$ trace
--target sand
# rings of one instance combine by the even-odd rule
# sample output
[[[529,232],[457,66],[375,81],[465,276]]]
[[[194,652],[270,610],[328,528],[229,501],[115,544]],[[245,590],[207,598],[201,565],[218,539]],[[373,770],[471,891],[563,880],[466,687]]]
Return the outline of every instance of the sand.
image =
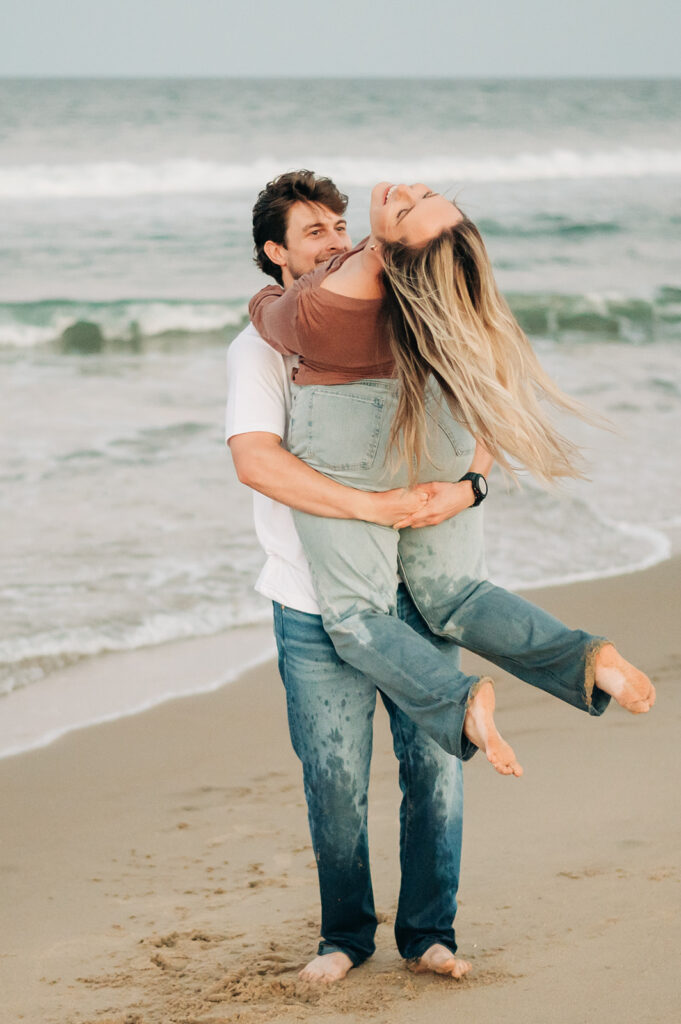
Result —
[[[589,718],[498,672],[499,722],[521,757],[526,773],[522,780],[501,778],[478,756],[467,766],[463,870],[456,927],[461,953],[473,961],[473,973],[464,982],[408,974],[395,950],[391,928],[397,892],[397,774],[384,714],[378,714],[370,807],[372,862],[380,920],[377,954],[334,989],[318,990],[298,982],[296,972],[314,952],[318,931],[318,897],[298,763],[289,747],[281,683],[270,663],[209,694],[170,701],[138,715],[72,732],[46,747],[0,761],[3,834],[1,852],[0,1020],[36,1024],[189,1024],[366,1021],[422,1024],[455,1018],[483,1024],[590,1024],[597,1022],[659,1024],[681,1020],[681,892],[679,787],[681,698],[680,559],[637,574],[536,592],[531,597],[569,623],[610,635],[626,655],[648,669],[658,688],[658,707],[649,715],[637,719],[614,707],[601,720]]]

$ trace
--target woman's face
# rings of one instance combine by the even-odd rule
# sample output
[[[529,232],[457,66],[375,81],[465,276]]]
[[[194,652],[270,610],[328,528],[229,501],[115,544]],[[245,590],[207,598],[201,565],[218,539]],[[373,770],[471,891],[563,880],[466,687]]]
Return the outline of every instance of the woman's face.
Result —
[[[371,194],[370,219],[372,236],[379,242],[400,242],[406,245],[418,247],[448,228],[457,225],[463,218],[463,214],[452,202],[423,184],[406,185],[381,182],[374,187]]]

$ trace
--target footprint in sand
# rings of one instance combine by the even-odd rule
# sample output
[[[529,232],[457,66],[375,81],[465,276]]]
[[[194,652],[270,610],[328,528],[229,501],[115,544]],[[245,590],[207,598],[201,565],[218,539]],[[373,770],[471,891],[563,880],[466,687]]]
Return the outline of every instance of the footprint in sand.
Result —
[[[154,954],[150,959],[152,963],[164,971],[169,971],[177,973],[182,972],[190,962],[190,958],[181,954],[171,955]]]
[[[667,880],[676,881],[679,879],[679,870],[674,867],[664,867],[655,871],[648,875],[648,880],[654,882],[669,881]]]

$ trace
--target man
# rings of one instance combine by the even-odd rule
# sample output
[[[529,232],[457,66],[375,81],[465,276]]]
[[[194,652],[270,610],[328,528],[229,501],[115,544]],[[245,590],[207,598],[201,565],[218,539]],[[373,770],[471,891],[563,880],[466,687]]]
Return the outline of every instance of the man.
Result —
[[[376,922],[371,882],[367,832],[367,797],[377,685],[339,659],[323,628],[308,566],[294,527],[290,506],[320,516],[363,519],[384,525],[433,525],[474,503],[470,482],[424,484],[415,492],[392,491],[374,494],[347,488],[314,471],[283,448],[290,405],[289,384],[296,360],[277,354],[249,325],[229,347],[226,436],[240,480],[254,489],[255,530],[268,557],[255,588],[273,601],[280,673],[285,686],[291,740],[302,765],[310,828],[318,869],[321,903],[321,940],[316,957],[300,972],[305,981],[336,982],[373,953]],[[395,926],[397,948],[413,969],[461,977],[471,965],[457,956],[452,924],[456,909],[462,826],[462,766],[409,720],[388,698],[381,694],[390,721],[403,798],[400,812],[402,877]],[[282,175],[261,191],[253,211],[253,231],[257,265],[286,289],[304,273],[351,247],[345,220],[346,199],[329,179],[299,170]],[[410,626],[449,652],[453,666],[458,664],[458,647],[430,634],[401,584],[397,612]],[[485,474],[492,461],[486,453],[476,453],[472,469]]]

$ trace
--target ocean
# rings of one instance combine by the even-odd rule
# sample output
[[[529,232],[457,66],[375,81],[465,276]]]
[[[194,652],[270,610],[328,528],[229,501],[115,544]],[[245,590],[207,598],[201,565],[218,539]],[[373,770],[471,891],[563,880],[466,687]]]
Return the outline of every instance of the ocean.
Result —
[[[266,281],[252,263],[250,212],[259,187],[282,170],[304,166],[332,176],[349,197],[349,229],[356,241],[366,232],[369,188],[378,180],[422,181],[448,194],[480,225],[503,290],[545,364],[565,389],[605,415],[613,426],[608,432],[568,421],[564,428],[585,446],[591,478],[549,493],[528,480],[511,492],[497,475],[485,510],[490,574],[496,581],[519,588],[631,571],[669,556],[671,531],[681,523],[681,80],[631,81],[271,80],[13,80],[0,80],[0,371],[2,382],[0,453],[0,708],[12,715],[12,695],[27,687],[59,687],[59,670],[105,652],[134,650],[268,621],[270,609],[252,589],[262,558],[251,524],[250,494],[237,481],[222,439],[225,348],[245,322],[248,297]]]

